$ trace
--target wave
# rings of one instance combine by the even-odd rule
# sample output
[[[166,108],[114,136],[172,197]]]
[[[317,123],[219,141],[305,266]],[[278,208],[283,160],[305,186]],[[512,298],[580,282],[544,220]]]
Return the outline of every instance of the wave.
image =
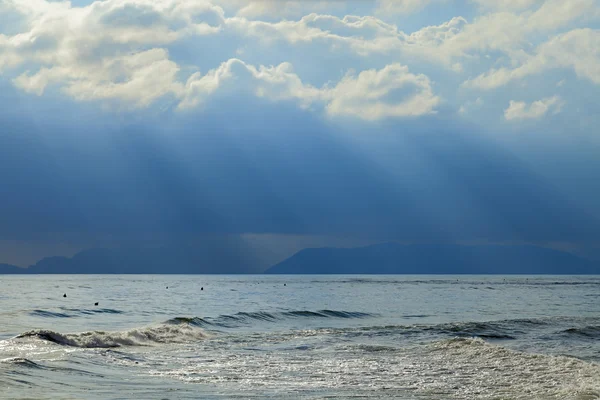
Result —
[[[41,310],[37,309],[32,311],[29,314],[33,316],[36,316],[50,318],[69,318],[73,316],[66,313],[54,312],[45,310]]]
[[[516,340],[531,334],[542,335],[547,338],[551,338],[550,333],[555,327],[565,324],[590,325],[599,320],[595,317],[580,318],[560,317],[552,318],[510,319],[491,321],[472,321],[431,324],[375,325],[337,328],[333,327],[314,329],[308,329],[294,334],[311,336],[315,334],[326,334],[347,336],[349,338],[363,337],[368,338],[401,336],[406,337],[430,339],[434,340],[442,338],[478,338],[493,341],[499,341]],[[600,329],[599,327],[589,327],[579,333],[571,330],[566,333],[586,335],[600,335],[595,329]]]
[[[311,335],[315,333],[328,333],[353,337],[378,337],[393,336],[441,338],[478,338],[494,341],[516,340],[530,334],[535,333],[549,338],[553,329],[555,333],[561,334],[576,335],[588,338],[600,338],[600,325],[596,325],[600,319],[593,317],[546,317],[542,318],[531,318],[509,319],[490,321],[471,321],[428,324],[378,325],[332,328],[309,329],[305,333]],[[242,312],[214,317],[179,317],[168,320],[165,324],[187,324],[210,330],[217,330],[221,328],[229,328],[233,329],[264,323],[273,324],[298,319],[316,320],[337,319],[359,319],[376,317],[376,314],[357,312],[326,310],[310,311],[302,310],[275,312]],[[556,326],[573,327],[560,332],[556,332]],[[420,315],[406,317],[420,318]]]
[[[184,317],[173,318],[160,325],[115,332],[92,331],[88,332],[66,334],[44,329],[38,329],[25,332],[15,337],[15,339],[36,339],[61,345],[84,348],[114,348],[124,346],[142,346],[167,343],[182,343],[200,340],[208,337],[202,327],[236,327],[256,322],[274,322],[294,318],[364,318],[374,315],[365,313],[344,311],[326,310],[312,311],[298,310],[272,313],[266,312],[240,312],[230,315],[222,315],[216,318]],[[32,315],[55,318],[66,318],[70,315],[61,313],[42,310],[33,310]],[[117,310],[107,309],[90,310],[80,309],[65,309],[73,312],[84,313],[88,311],[92,312],[121,313]]]
[[[84,308],[67,308],[61,307],[60,310],[62,311],[53,311],[37,309],[33,310],[28,314],[35,316],[49,318],[69,318],[81,316],[85,315],[106,314],[122,314],[123,311],[114,309],[106,308],[82,309]]]
[[[504,320],[499,322],[472,322],[454,323],[435,325],[429,329],[441,334],[447,334],[452,336],[469,337],[475,337],[485,339],[510,340],[516,339],[516,324],[512,323],[506,324]]]
[[[345,319],[366,318],[375,316],[376,314],[357,312],[329,310],[310,311],[306,310],[292,310],[294,311],[271,312],[266,312],[262,311],[256,312],[240,312],[228,315],[227,314],[216,317],[179,317],[171,319],[166,323],[173,324],[185,323],[201,327],[210,327],[233,328],[248,325],[257,322],[265,322],[274,323],[288,319],[323,319],[330,318]]]
[[[15,337],[15,339],[37,339],[65,346],[84,348],[113,348],[125,346],[147,346],[155,344],[181,343],[192,342],[205,339],[208,335],[202,330],[190,323],[182,324],[175,324],[169,323],[156,326],[132,329],[125,331],[109,332],[95,331],[67,334],[63,334],[50,330],[37,329],[23,333]]]
[[[5,364],[10,364],[28,368],[37,369],[41,369],[45,368],[41,365],[37,363],[26,358],[20,357],[12,357],[14,358],[9,358],[1,360],[0,359],[0,363]]]
[[[102,314],[123,314],[124,312],[120,310],[113,309],[107,308],[96,308],[92,309],[65,309],[65,310],[85,315]]]
[[[478,322],[471,321],[467,322],[448,323],[433,325],[427,329],[438,333],[461,337],[476,337],[484,339],[505,339],[510,340],[515,339],[517,335],[525,333],[537,328],[545,327],[553,322],[541,319],[506,319],[505,320]]]
[[[393,335],[412,336],[418,336],[425,335],[467,338],[477,338],[495,340],[514,340],[520,335],[537,328],[547,327],[548,322],[542,320],[530,319],[517,319],[513,320],[507,320],[476,322],[472,321],[466,322],[455,322],[436,324],[422,324],[377,326],[350,328],[343,328],[338,330],[338,333],[346,334],[352,336],[389,336]]]
[[[333,318],[343,318],[347,319],[354,318],[365,318],[375,316],[374,314],[359,312],[337,311],[331,310],[321,310],[316,312],[310,311],[296,311],[282,312],[283,315],[293,317],[300,317]]]
[[[571,328],[561,331],[562,334],[571,335],[589,338],[600,338],[600,326],[585,326],[583,327],[575,328]]]

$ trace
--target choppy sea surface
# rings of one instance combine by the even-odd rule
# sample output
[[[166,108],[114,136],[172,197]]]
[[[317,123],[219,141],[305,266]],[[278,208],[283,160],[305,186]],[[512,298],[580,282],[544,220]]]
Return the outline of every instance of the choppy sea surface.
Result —
[[[0,276],[0,399],[151,399],[277,398],[475,399],[600,399],[600,276],[220,276],[120,276],[61,275],[55,276]]]

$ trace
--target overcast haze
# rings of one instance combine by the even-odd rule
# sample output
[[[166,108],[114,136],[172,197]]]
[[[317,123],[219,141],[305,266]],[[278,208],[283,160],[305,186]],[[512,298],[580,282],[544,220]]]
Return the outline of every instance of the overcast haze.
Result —
[[[388,241],[412,243],[533,243],[600,259],[600,4],[599,0],[347,1],[120,0],[86,1],[0,0],[0,262],[28,265],[47,255],[69,255],[93,247],[155,246],[218,242],[234,251],[249,248],[261,265],[277,262],[306,246],[353,246]]]

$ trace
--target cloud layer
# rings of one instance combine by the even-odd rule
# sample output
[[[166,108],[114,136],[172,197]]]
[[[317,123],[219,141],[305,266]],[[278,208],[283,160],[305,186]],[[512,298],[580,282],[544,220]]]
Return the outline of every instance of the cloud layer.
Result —
[[[482,95],[478,91],[493,91],[512,84],[527,85],[527,79],[559,71],[566,76],[571,73],[597,91],[600,84],[600,32],[594,27],[600,21],[599,0],[510,0],[499,2],[475,0],[469,4],[477,15],[469,19],[456,15],[433,24],[424,20],[418,29],[408,33],[395,24],[396,16],[425,14],[428,7],[450,7],[448,0],[339,2],[180,0],[105,0],[77,6],[67,2],[40,0],[6,0],[0,6],[0,20],[14,21],[0,32],[0,75],[25,92],[40,96],[56,91],[79,101],[95,101],[126,109],[143,109],[158,103],[170,104],[174,110],[190,110],[204,105],[218,94],[235,96],[236,91],[277,102],[285,101],[328,117],[351,117],[371,121],[393,118],[414,118],[438,112],[443,103],[459,117],[461,104],[475,101]],[[537,89],[539,98],[548,98],[558,94]],[[503,106],[496,104],[496,117],[502,116]]]

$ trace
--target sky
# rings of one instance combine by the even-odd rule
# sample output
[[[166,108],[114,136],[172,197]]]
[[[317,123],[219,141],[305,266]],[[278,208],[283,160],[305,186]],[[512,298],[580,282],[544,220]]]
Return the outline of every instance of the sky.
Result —
[[[351,246],[388,241],[408,243],[532,243],[571,251],[600,259],[600,54],[600,0],[364,0],[360,1],[124,0],[87,1],[0,0],[0,262],[28,265],[47,255],[70,255],[89,247],[177,245],[219,240],[230,246],[253,247],[262,263],[272,263],[306,246]]]

